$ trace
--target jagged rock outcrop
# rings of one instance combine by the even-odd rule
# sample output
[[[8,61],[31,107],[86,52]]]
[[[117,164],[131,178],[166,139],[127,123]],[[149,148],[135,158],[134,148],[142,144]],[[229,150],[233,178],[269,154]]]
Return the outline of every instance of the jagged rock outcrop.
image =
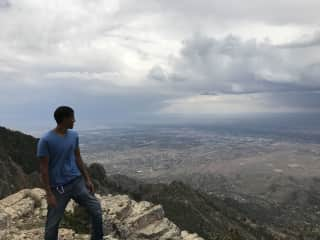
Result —
[[[152,203],[147,201],[137,201],[130,199],[128,195],[122,194],[115,194],[101,195],[96,193],[97,198],[100,200],[103,211],[104,227],[106,235],[104,239],[114,240],[118,239],[147,240],[163,240],[167,239],[176,240],[204,240],[197,234],[181,230],[172,222],[167,218],[161,205]],[[44,228],[47,206],[44,190],[39,188],[33,188],[31,189],[24,189],[3,199],[0,200],[0,240],[24,240],[43,239]],[[77,234],[74,230],[65,228],[59,228],[59,235],[62,239],[75,240],[90,240],[89,234]],[[71,199],[66,208],[66,213],[72,214],[80,207]]]

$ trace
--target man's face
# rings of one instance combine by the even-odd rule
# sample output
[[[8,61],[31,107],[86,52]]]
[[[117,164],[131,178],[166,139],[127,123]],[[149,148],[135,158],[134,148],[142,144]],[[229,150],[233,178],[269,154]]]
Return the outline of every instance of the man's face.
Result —
[[[75,119],[74,115],[68,118],[65,118],[64,121],[66,127],[72,129],[74,125]]]

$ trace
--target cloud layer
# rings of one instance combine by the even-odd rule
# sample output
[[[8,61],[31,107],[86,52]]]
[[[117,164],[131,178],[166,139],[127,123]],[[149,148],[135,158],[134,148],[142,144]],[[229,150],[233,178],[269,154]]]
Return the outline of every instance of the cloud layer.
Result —
[[[52,122],[52,111],[59,105],[72,105],[77,110],[82,119],[92,123],[124,122],[162,119],[171,114],[186,116],[194,116],[198,114],[277,112],[311,112],[319,110],[320,64],[320,18],[317,10],[320,6],[319,1],[254,1],[246,0],[239,3],[235,1],[171,1],[141,0],[137,1],[117,0],[106,1],[100,0],[87,1],[81,0],[73,0],[69,1],[55,0],[48,2],[37,0],[22,1],[14,0],[0,0],[0,65],[1,113],[3,125],[11,124],[17,127],[21,120],[22,116],[30,122],[36,115],[40,122]]]

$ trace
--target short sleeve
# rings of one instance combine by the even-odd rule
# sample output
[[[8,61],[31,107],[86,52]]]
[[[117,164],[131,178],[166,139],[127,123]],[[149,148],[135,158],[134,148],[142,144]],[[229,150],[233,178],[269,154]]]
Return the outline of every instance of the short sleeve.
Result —
[[[48,156],[49,158],[49,153],[48,144],[47,140],[43,138],[40,138],[37,144],[37,154],[36,152],[37,157],[39,157]]]

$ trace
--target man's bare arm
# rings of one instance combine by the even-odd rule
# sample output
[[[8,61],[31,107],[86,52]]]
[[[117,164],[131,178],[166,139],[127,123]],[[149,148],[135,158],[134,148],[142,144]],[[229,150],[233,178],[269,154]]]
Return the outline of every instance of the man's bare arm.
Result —
[[[50,187],[49,174],[49,157],[39,157],[40,163],[40,167],[41,181],[46,192],[47,204],[51,206],[56,207],[57,205],[57,203],[54,195]]]
[[[77,147],[75,151],[76,162],[78,166],[79,169],[87,182],[91,182],[91,180],[85,165],[82,160],[79,147]]]
[[[41,181],[45,190],[48,195],[53,193],[52,192],[50,187],[49,176],[49,157],[39,157],[40,165],[40,167]]]

